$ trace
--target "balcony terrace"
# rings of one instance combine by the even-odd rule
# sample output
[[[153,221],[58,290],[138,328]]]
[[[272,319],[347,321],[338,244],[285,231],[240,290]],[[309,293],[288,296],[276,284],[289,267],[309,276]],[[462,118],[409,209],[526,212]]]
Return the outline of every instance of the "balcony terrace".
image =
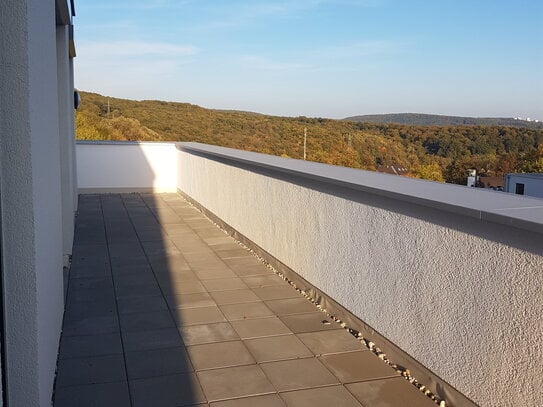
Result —
[[[536,405],[541,395],[532,389],[541,377],[537,370],[542,357],[537,347],[527,345],[519,354],[518,345],[536,343],[542,327],[541,312],[543,204],[541,200],[288,159],[199,144],[80,142],[77,146],[79,205],[56,384],[55,405],[173,406],[206,404],[214,406],[332,406],[430,406],[445,400],[447,406]],[[512,392],[509,379],[491,365],[512,370],[523,386]]]
[[[74,1],[4,0],[0,3],[0,269],[0,406],[51,406],[52,395],[57,406],[177,406],[187,404],[273,406],[363,405],[375,407],[432,403],[409,380],[451,406],[542,406],[543,258],[543,200],[528,198],[191,143],[74,143]]]
[[[224,406],[374,406],[377,399],[381,406],[431,406],[436,404],[379,358],[362,343],[263,263],[252,253],[214,224],[178,194],[107,194],[80,196],[71,274],[69,282],[56,385],[55,406],[174,406],[199,405]]]

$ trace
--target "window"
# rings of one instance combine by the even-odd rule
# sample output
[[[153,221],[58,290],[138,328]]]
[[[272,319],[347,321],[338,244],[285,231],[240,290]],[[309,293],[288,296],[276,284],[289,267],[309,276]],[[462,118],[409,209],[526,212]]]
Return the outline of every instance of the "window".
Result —
[[[516,183],[515,192],[515,193],[520,195],[524,195],[524,183]]]

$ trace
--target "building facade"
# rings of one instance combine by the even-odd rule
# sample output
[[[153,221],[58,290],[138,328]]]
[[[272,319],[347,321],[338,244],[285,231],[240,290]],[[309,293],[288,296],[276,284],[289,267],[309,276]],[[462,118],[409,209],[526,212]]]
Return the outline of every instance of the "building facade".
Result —
[[[505,191],[514,194],[543,198],[543,174],[539,173],[520,173],[516,174],[505,174]]]
[[[74,215],[77,203],[75,168],[73,62],[75,54],[72,24],[75,8],[65,0],[48,1],[38,0],[1,0],[0,5],[0,181],[1,237],[2,327],[1,338],[2,406],[46,406],[51,404],[64,305],[64,291],[65,273],[70,259],[74,227]]]

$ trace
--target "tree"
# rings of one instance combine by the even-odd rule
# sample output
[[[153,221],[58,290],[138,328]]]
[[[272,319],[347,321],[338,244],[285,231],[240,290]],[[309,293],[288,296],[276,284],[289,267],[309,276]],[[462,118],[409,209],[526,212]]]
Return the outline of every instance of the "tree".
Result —
[[[441,169],[437,163],[433,162],[434,163],[420,165],[416,166],[412,172],[413,176],[423,179],[441,182],[446,182]]]

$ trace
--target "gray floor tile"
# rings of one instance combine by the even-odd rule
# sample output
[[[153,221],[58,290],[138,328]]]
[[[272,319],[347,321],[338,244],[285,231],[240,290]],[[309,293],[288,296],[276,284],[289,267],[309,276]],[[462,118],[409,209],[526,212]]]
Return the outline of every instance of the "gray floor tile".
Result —
[[[222,267],[215,269],[211,269],[207,268],[201,269],[194,267],[195,273],[200,280],[222,279],[227,278],[233,278],[237,277],[235,273],[229,269]]]
[[[177,347],[183,346],[183,342],[180,337],[177,329],[169,328],[171,329],[165,329],[145,331],[135,332],[123,332],[122,335],[125,352],[146,350]]]
[[[363,349],[361,343],[344,329],[340,330],[333,330],[307,333],[297,334],[300,340],[316,355],[362,350]]]
[[[214,306],[217,304],[215,302],[208,293],[194,293],[190,294],[182,294],[174,296],[169,296],[165,298],[170,308],[175,309],[191,308],[206,307]]]
[[[198,280],[198,278],[195,273],[189,270],[184,271],[175,271],[159,272],[155,271],[155,277],[159,284],[163,288],[172,285],[178,284],[189,281]]]
[[[236,250],[243,249],[245,254],[250,253],[234,240],[230,237],[228,241],[218,242],[216,242],[212,245],[208,243],[208,240],[202,239],[217,253],[222,251],[231,250]]]
[[[70,272],[70,278],[74,279],[83,278],[96,277],[100,276],[103,277],[107,277],[111,275],[111,269],[108,261],[100,264],[91,264],[76,266],[72,265]]]
[[[176,273],[181,272],[190,271],[190,267],[183,256],[180,254],[178,255],[171,255],[166,259],[161,259],[157,257],[153,257],[149,258],[150,263],[152,268],[155,273]]]
[[[256,259],[247,257],[245,258],[229,259],[225,259],[225,263],[229,263],[228,264],[230,268],[236,275],[240,277],[244,277],[260,275],[268,275],[272,271],[263,264]],[[242,259],[247,259],[251,260],[249,263],[257,262],[257,264],[230,264],[227,260],[239,260]]]
[[[227,322],[221,311],[216,305],[211,307],[190,308],[184,309],[173,309],[172,312],[177,325],[180,326],[185,326],[203,324],[208,324],[222,322]]]
[[[243,320],[231,321],[232,325],[241,338],[245,339],[269,336],[283,335],[293,333],[276,317],[270,317],[268,318],[263,318]]]
[[[255,361],[245,346],[242,341],[231,341],[229,342],[222,342],[189,346],[187,347],[187,351],[196,370],[200,370],[254,364]]]
[[[285,299],[265,301],[265,303],[275,314],[279,316],[311,312],[315,312],[317,309],[316,305],[304,298],[300,296],[299,298]]]
[[[123,352],[120,333],[116,333],[112,334],[76,336],[71,337],[62,335],[59,357],[59,359],[88,357],[118,354],[122,354]]]
[[[166,283],[162,282],[161,286],[163,294],[166,296],[172,296],[184,294],[203,293],[207,291],[203,284],[197,280],[187,280],[183,281],[172,282]]]
[[[219,306],[222,312],[228,320],[242,320],[263,317],[269,317],[274,316],[273,312],[262,302],[253,302],[251,303],[229,304]]]
[[[436,407],[435,403],[404,378],[394,378],[347,384],[346,387],[364,406],[387,407],[394,407],[398,406],[407,407]]]
[[[127,407],[131,407],[130,399],[127,382],[118,382],[116,383],[110,383],[89,385],[73,386],[56,389],[54,407],[100,407],[104,406]]]
[[[319,358],[335,376],[344,383],[390,377],[395,376],[399,376],[397,372],[381,360],[369,350],[362,351],[336,354],[324,355]]]
[[[65,319],[63,327],[63,335],[68,336],[93,335],[112,333],[119,332],[120,329],[118,319],[116,315],[107,315],[109,316],[81,317],[80,319],[68,320]]]
[[[233,258],[225,259],[224,261],[227,265],[231,267],[240,266],[263,266],[263,263],[257,258],[253,256],[248,256],[250,257]],[[270,270],[266,268],[267,271],[270,272]]]
[[[250,287],[253,288],[271,286],[290,286],[287,282],[277,275],[270,270],[269,274],[267,276],[266,274],[253,276],[243,277],[243,281]]]
[[[297,298],[301,297],[301,294],[289,285],[287,286],[271,286],[253,289],[254,293],[263,300],[273,300],[289,298]]]
[[[137,264],[132,265],[118,264],[112,265],[111,269],[114,277],[117,282],[122,278],[129,279],[151,277],[153,276],[153,272],[151,266],[147,264],[145,260],[138,260]]]
[[[252,339],[248,339],[244,341],[245,344],[257,362],[264,362],[275,361],[299,358],[309,357],[313,356],[312,352],[294,335],[286,335],[282,336],[277,336]]]
[[[117,314],[115,297],[105,301],[95,302],[73,303],[66,307],[64,318],[66,327],[68,322],[85,318],[114,316]]]
[[[318,331],[338,329],[343,329],[340,325],[326,316],[323,312],[318,311],[312,313],[283,316],[279,318],[295,333],[313,332]]]
[[[126,273],[122,272],[118,273],[114,273],[115,285],[116,289],[129,289],[134,286],[145,285],[156,286],[156,280],[154,275],[150,268],[146,268],[140,273]]]
[[[59,363],[58,372],[56,383],[57,387],[62,387],[75,385],[92,384],[115,382],[126,380],[125,368],[123,355],[109,355],[107,356],[100,356],[84,358],[61,359]]]
[[[184,224],[168,224],[163,226],[164,231],[165,231],[168,236],[177,236],[181,235],[182,236],[188,233],[188,234],[192,234],[193,233],[192,229],[188,226]]]
[[[245,257],[253,257],[253,256],[247,249],[241,248],[235,248],[231,249],[221,250],[216,250],[217,255],[221,258],[224,259],[234,258]]]
[[[178,328],[184,343],[187,345],[191,345],[226,341],[238,340],[239,336],[229,323],[216,323],[214,324],[209,324],[186,326]]]
[[[149,297],[154,297],[162,295],[160,288],[156,282],[151,283],[147,282],[135,282],[131,284],[116,285],[115,291],[117,299],[122,298]]]
[[[131,380],[130,385],[133,407],[178,407],[198,404],[206,401],[205,397],[194,373],[181,374],[149,378],[145,379]]]
[[[266,363],[260,365],[269,379],[279,391],[295,390],[299,389],[316,387],[339,383],[336,377],[329,372],[316,358],[307,358],[305,359],[298,359]]]
[[[222,234],[216,237],[207,237],[202,239],[206,244],[212,247],[224,244],[233,244],[231,243],[237,244],[233,238],[221,232],[218,233]]]
[[[328,407],[332,406],[349,407],[361,407],[360,403],[342,386],[328,386],[328,387],[308,389],[281,393],[281,396],[288,407]],[[374,404],[368,404],[368,406],[377,406]],[[401,403],[396,406],[403,406]]]
[[[210,403],[210,407],[285,407],[285,405],[281,399],[277,394],[269,394],[267,395],[257,396],[223,401]]]
[[[194,371],[186,351],[184,347],[178,347],[174,348],[169,348],[125,353],[128,377],[130,380],[144,378],[169,375]]]
[[[243,366],[201,371],[197,373],[204,391],[209,401],[217,401],[231,398],[252,396],[275,392],[275,389],[258,365]]]
[[[114,298],[114,291],[113,286],[101,289],[91,288],[81,288],[75,289],[70,287],[68,290],[67,300],[66,305],[68,306],[75,303],[88,302],[105,302],[113,298]]]
[[[211,292],[210,294],[218,305],[232,304],[254,302],[261,302],[260,298],[256,296],[252,290],[248,289],[237,289],[239,290],[219,291]]]
[[[146,297],[126,298],[122,298],[118,299],[119,314],[125,314],[156,311],[168,310],[167,304],[165,300],[162,296],[157,296],[153,297]]]
[[[203,283],[208,292],[231,290],[247,289],[248,287],[240,278],[235,277],[231,278],[222,279],[204,280]]]
[[[128,314],[123,314],[120,316],[121,330],[123,332],[131,332],[171,328],[175,328],[175,324],[169,311],[155,311],[151,312],[144,312]]]
[[[111,276],[105,276],[101,277],[95,277],[79,278],[75,278],[70,281],[70,290],[75,291],[79,289],[92,289],[101,290],[109,288],[113,288],[113,281]]]

